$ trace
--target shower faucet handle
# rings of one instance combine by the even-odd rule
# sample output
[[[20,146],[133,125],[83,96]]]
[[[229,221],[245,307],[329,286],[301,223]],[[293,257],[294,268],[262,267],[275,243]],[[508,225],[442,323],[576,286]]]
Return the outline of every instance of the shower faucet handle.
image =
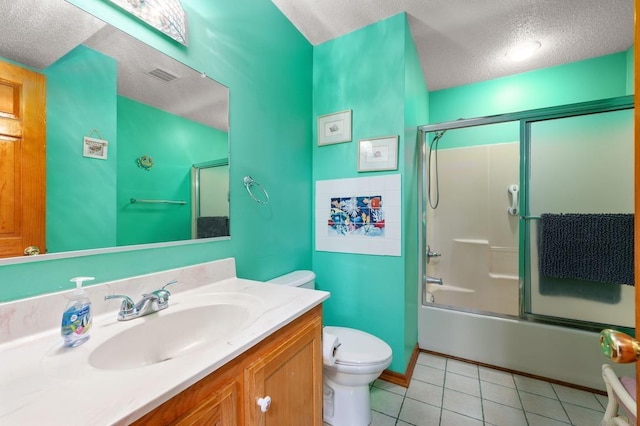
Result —
[[[436,257],[440,257],[441,255],[441,253],[436,252],[432,252],[429,245],[427,247],[426,257],[427,255],[427,263],[429,263],[430,258]]]

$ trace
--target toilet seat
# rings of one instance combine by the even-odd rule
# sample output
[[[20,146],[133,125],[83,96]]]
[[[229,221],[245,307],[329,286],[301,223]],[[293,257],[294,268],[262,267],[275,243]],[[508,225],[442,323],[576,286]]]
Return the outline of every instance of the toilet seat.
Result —
[[[344,327],[325,326],[324,330],[329,333],[336,336],[341,344],[336,353],[336,357],[335,364],[346,366],[361,366],[385,364],[389,365],[392,355],[392,350],[388,344],[375,336],[360,330]]]

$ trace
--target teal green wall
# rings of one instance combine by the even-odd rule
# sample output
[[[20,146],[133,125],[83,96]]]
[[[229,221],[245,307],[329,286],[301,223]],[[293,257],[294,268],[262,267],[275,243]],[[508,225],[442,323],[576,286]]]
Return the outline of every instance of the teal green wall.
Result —
[[[382,174],[401,173],[403,183],[402,256],[380,256],[313,251],[313,269],[317,274],[317,287],[331,292],[331,297],[325,304],[325,324],[352,327],[369,332],[381,338],[391,346],[394,356],[390,369],[404,373],[409,358],[417,340],[416,322],[417,296],[417,236],[407,234],[417,234],[417,191],[412,193],[418,180],[415,168],[416,124],[427,119],[427,93],[404,13],[400,14],[314,47],[313,68],[313,117],[347,109],[352,109],[352,142],[317,147],[314,142],[313,155],[313,181],[332,179],[378,176]],[[399,134],[399,171],[358,173],[356,165],[358,139]]]
[[[117,233],[117,245],[126,245],[191,239],[191,166],[196,163],[227,158],[228,152],[227,133],[168,113],[124,97],[118,97],[118,138],[119,142],[118,161],[117,210],[118,214]],[[130,204],[130,198],[180,200],[187,201],[186,205],[168,204]],[[153,157],[154,165],[149,171],[138,167],[136,159],[143,155]]]
[[[526,110],[601,99],[626,95],[628,62],[626,51],[595,58],[509,76],[492,80],[430,92],[430,123],[436,123],[464,118],[471,118]]]
[[[417,51],[413,41],[409,25],[405,25],[405,95],[404,118],[405,122],[403,159],[404,167],[402,196],[403,200],[404,229],[405,285],[404,312],[404,345],[405,367],[408,362],[417,342],[418,326],[418,312],[420,272],[419,264],[421,260],[419,222],[421,218],[420,190],[421,168],[420,152],[422,145],[417,131],[417,127],[428,122],[429,110],[429,95]]]
[[[0,302],[70,288],[69,277],[81,275],[96,276],[96,283],[228,257],[236,257],[238,275],[243,278],[263,280],[297,269],[311,269],[311,215],[299,214],[311,206],[311,130],[312,47],[270,0],[183,0],[188,15],[190,44],[184,47],[129,17],[114,7],[100,0],[72,0],[78,5],[229,87],[230,91],[230,162],[231,240],[220,241],[35,262],[30,259],[21,263],[0,266]],[[268,205],[260,205],[250,199],[242,183],[244,175],[250,175],[268,190],[271,200]],[[108,140],[116,135],[102,135]],[[96,214],[104,213],[94,208]]]
[[[463,118],[472,118],[589,101],[627,95],[629,90],[629,72],[633,76],[633,59],[628,51],[528,72],[482,82],[430,92],[430,112],[429,123],[433,124]],[[439,143],[439,149],[455,148],[494,143],[512,142],[519,140],[519,124],[515,122],[448,131]],[[428,134],[427,137],[430,142],[434,134]]]
[[[47,80],[47,100],[46,113],[47,119],[46,244],[48,252],[70,251],[90,248],[113,247],[116,242],[116,186],[117,144],[116,121],[117,65],[114,59],[80,45],[43,71]],[[83,157],[83,140],[85,136],[108,140],[108,160]],[[5,294],[1,286],[0,293]],[[0,278],[3,271],[0,267]]]

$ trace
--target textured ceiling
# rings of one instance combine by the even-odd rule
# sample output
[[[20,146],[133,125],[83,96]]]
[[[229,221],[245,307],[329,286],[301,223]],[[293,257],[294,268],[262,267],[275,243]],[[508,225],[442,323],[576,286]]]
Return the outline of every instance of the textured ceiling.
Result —
[[[633,44],[634,0],[321,0],[271,0],[314,46],[404,11],[408,13],[409,21],[428,87],[433,90],[465,84],[626,50]],[[197,72],[174,61],[119,32],[115,32],[99,20],[62,0],[38,1],[38,8],[33,8],[33,0],[0,0],[0,56],[41,69],[54,62],[78,44],[86,42],[119,60],[119,92],[125,96],[221,129],[227,129],[227,88],[212,83],[206,90],[201,85],[212,80],[200,78]],[[506,60],[505,53],[515,42],[533,38],[544,44],[534,59],[527,62],[513,63]],[[144,73],[156,67],[166,69],[183,78],[163,85],[161,90],[156,90],[160,81]],[[133,50],[121,48],[134,42]]]
[[[203,78],[200,73],[165,55],[132,37],[106,24],[100,20],[63,0],[38,0],[38,7],[33,8],[33,0],[0,0],[0,56],[42,71],[81,43],[114,58],[118,63],[118,93],[134,100],[224,131],[228,131],[228,89],[209,78]],[[149,75],[148,71],[158,68],[180,77],[168,83]]]
[[[271,0],[313,45],[328,41],[380,20],[404,11],[409,15],[409,22],[429,90],[436,90],[495,78],[540,68],[548,67],[625,50],[633,44],[634,0],[381,0]],[[543,44],[535,58],[525,62],[509,62],[504,55],[516,42],[535,38]]]

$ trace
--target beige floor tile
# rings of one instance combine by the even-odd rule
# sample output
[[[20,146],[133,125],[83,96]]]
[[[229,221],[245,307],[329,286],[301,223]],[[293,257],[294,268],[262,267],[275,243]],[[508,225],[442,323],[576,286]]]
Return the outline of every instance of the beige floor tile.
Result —
[[[450,389],[471,395],[475,396],[480,397],[480,383],[477,379],[462,375],[448,372],[445,378],[445,388]]]
[[[441,386],[437,386],[416,380],[412,380],[409,388],[406,394],[407,398],[409,398],[438,407],[442,406],[443,389]]]
[[[499,426],[527,426],[527,421],[523,410],[511,407],[486,400],[483,403],[483,412],[485,421],[492,425]]]
[[[556,398],[556,395],[550,383],[543,381],[527,377],[516,375],[514,375],[514,380],[515,380],[518,391],[522,391],[550,398]]]
[[[584,426],[599,425],[603,417],[604,413],[601,411],[594,410],[580,406],[567,403],[562,403],[571,421],[572,425],[579,426]]]
[[[446,370],[450,372],[478,379],[479,377],[478,366],[471,364],[455,360],[448,360]]]
[[[406,394],[407,388],[397,385],[383,380],[377,379],[379,380],[374,381],[373,386],[377,388],[381,389],[400,395],[404,396]]]
[[[403,404],[399,419],[413,425],[422,426],[431,426],[439,424],[441,408],[437,407],[407,398]]]
[[[444,383],[445,371],[440,369],[435,368],[422,365],[416,365],[414,371],[412,379],[418,380],[440,386],[443,386]]]
[[[559,400],[528,393],[524,392],[520,392],[520,396],[525,412],[540,415],[564,422],[570,422]]]
[[[481,389],[482,399],[502,404],[518,409],[522,409],[522,405],[517,390],[504,386],[482,381],[481,384]]]
[[[444,426],[483,426],[483,421],[469,417],[447,410],[443,410],[440,424]]]
[[[445,370],[446,364],[446,358],[434,355],[421,352],[418,357],[417,364],[423,365],[443,370]]]
[[[482,420],[482,407],[480,398],[470,395],[448,389],[444,389],[443,408],[467,416]]]
[[[512,374],[498,370],[493,369],[484,367],[479,367],[479,372],[480,380],[507,387],[515,388],[515,383]]]
[[[558,421],[553,419],[532,413],[525,413],[528,421],[529,426],[566,426],[571,423]],[[597,425],[592,425],[595,426]]]
[[[593,393],[584,391],[577,389],[555,384],[552,385],[557,395],[561,402],[567,402],[579,406],[596,410],[604,411],[599,401]]]
[[[392,417],[397,417],[403,402],[403,397],[394,393],[389,392],[372,386],[370,395],[371,399],[371,408],[374,410]]]
[[[371,426],[395,426],[396,424],[396,418],[380,413],[376,411],[372,411],[372,421],[370,425]]]

